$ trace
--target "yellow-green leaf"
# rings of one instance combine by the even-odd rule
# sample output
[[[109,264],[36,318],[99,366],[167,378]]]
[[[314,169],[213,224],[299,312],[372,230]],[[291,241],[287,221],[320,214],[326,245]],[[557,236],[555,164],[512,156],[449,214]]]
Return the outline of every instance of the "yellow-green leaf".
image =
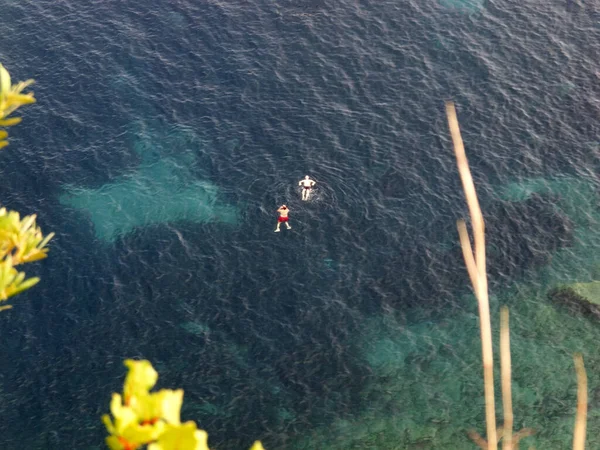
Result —
[[[7,94],[10,90],[11,86],[11,79],[9,73],[4,67],[1,63],[0,66],[0,96]]]
[[[22,292],[32,287],[37,284],[40,280],[41,279],[37,277],[33,277],[26,280],[21,284],[19,285],[13,284],[13,287],[11,289],[7,290],[7,298],[9,298]]]
[[[0,120],[0,126],[4,127],[13,126],[20,123],[22,120],[23,119],[19,117],[16,117],[12,118],[4,119]],[[2,112],[3,111],[0,111],[0,115]]]
[[[158,421],[150,424],[144,423],[140,423],[141,421],[135,410],[131,407],[122,403],[122,397],[118,394],[113,394],[111,402],[111,412],[114,419],[114,423],[107,415],[103,416],[103,420],[109,432],[113,435],[122,438],[128,442],[138,445],[146,444],[158,438],[164,429],[164,422]]]
[[[47,244],[55,235],[54,231],[45,237],[39,245],[38,243],[38,248],[40,249],[44,248]]]
[[[180,424],[180,413],[183,401],[183,389],[173,390],[164,389],[155,394],[158,398],[158,400],[160,407],[160,417],[170,424]]]
[[[156,383],[158,377],[158,373],[154,369],[149,361],[145,360],[138,361],[129,359],[123,363],[130,369],[126,377],[124,387],[124,392],[125,402],[127,403],[132,396],[139,395],[145,395]]]
[[[208,437],[207,433],[202,430],[198,430],[194,422],[190,421],[180,425],[167,425],[165,429],[156,442],[149,445],[147,450],[209,450],[207,441]]]
[[[36,102],[36,100],[33,96],[32,92],[26,94],[10,93],[6,96],[6,102],[10,105],[18,105],[31,104]]]

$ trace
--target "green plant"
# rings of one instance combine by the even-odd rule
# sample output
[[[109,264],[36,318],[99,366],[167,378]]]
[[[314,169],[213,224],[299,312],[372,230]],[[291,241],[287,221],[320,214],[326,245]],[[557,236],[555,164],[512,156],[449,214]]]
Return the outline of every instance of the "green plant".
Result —
[[[124,383],[123,394],[113,394],[111,404],[111,411],[114,421],[108,414],[101,417],[110,435],[105,441],[111,450],[134,450],[146,445],[148,450],[209,450],[207,442],[208,436],[206,432],[198,429],[193,421],[180,423],[180,411],[183,400],[183,389],[173,390],[165,389],[155,392],[150,392],[157,380],[158,375],[148,360],[137,361],[126,359],[125,364],[129,370]],[[260,442],[256,441],[250,450],[264,450]]]
[[[9,115],[23,105],[34,103],[36,100],[32,92],[24,94],[21,92],[35,81],[31,79],[11,85],[11,78],[9,72],[0,63],[0,127],[7,127],[15,125],[21,122],[21,118],[17,117],[8,118]],[[4,130],[0,130],[0,149],[8,145],[7,136],[8,138],[8,132]]]
[[[4,208],[0,208],[0,301],[5,301],[9,298],[31,287],[39,282],[39,278],[35,277],[26,279],[25,272],[19,272],[14,266],[35,261],[46,258],[48,250],[46,246],[55,233],[52,233],[44,237],[39,227],[35,225],[36,215],[30,215],[21,219],[18,212],[8,211]],[[28,80],[12,86],[10,76],[7,70],[0,63],[0,145],[0,149],[8,145],[7,132],[1,128],[11,126],[20,122],[21,118],[16,117],[8,118],[8,116],[21,106],[35,102],[32,92],[23,95],[22,90],[32,84],[34,80]],[[12,307],[9,305],[0,306],[0,311]]]

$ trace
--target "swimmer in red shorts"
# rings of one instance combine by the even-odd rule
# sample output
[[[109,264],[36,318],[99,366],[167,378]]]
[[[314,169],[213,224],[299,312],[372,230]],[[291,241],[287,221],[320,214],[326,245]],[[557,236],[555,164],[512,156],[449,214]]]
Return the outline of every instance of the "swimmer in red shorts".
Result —
[[[288,222],[288,216],[289,210],[286,205],[283,205],[276,211],[280,214],[275,232],[280,232],[280,227],[281,223],[285,223],[286,226],[288,230],[292,228],[291,227]]]

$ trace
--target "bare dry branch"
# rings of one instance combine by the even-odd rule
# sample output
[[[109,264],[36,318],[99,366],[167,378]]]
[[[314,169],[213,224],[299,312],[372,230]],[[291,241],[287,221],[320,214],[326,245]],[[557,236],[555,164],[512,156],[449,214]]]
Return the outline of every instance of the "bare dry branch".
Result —
[[[578,385],[577,400],[577,411],[574,431],[573,450],[584,450],[585,445],[587,414],[587,405],[588,401],[587,394],[587,376],[582,355],[578,353],[574,355],[575,370],[576,369]]]
[[[486,450],[488,449],[488,445],[486,441],[480,436],[478,432],[472,429],[467,431],[467,434],[471,440],[473,440],[475,444],[477,444],[481,449]]]
[[[469,238],[467,229],[466,224],[464,220],[461,219],[457,221],[457,227],[458,231],[463,255],[470,279],[475,291],[477,293],[478,273]]]
[[[484,232],[485,228],[482,214],[479,205],[473,181],[466,156],[454,105],[452,102],[446,102],[446,110],[450,132],[452,137],[458,168],[469,209],[473,228],[475,248],[475,264],[477,271],[477,282],[473,285],[479,306],[483,366],[484,372],[484,392],[486,408],[486,419],[488,450],[497,450],[497,440],[493,375],[493,359],[491,330],[485,256],[485,239]],[[472,265],[469,260],[473,257],[465,256],[466,264]],[[465,235],[461,239],[461,245],[465,248]],[[465,226],[463,233],[467,231]]]
[[[519,444],[515,442],[513,448],[513,437],[512,433],[513,423],[512,397],[511,392],[511,365],[510,344],[509,321],[509,312],[507,306],[502,306],[501,311],[500,338],[501,370],[502,396],[504,417],[502,446],[503,450],[511,450]]]
[[[513,447],[513,448],[518,449],[520,440],[526,437],[527,437],[531,436],[535,434],[535,430],[534,430],[530,428],[525,428],[512,435]]]

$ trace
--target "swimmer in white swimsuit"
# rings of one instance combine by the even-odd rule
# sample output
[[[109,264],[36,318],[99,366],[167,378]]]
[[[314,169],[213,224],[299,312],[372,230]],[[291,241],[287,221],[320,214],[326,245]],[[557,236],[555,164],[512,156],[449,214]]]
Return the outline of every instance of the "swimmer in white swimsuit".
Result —
[[[304,179],[299,182],[299,185],[302,186],[302,200],[306,201],[309,199],[310,193],[313,187],[316,183],[314,180],[310,179],[308,175],[306,175]]]

